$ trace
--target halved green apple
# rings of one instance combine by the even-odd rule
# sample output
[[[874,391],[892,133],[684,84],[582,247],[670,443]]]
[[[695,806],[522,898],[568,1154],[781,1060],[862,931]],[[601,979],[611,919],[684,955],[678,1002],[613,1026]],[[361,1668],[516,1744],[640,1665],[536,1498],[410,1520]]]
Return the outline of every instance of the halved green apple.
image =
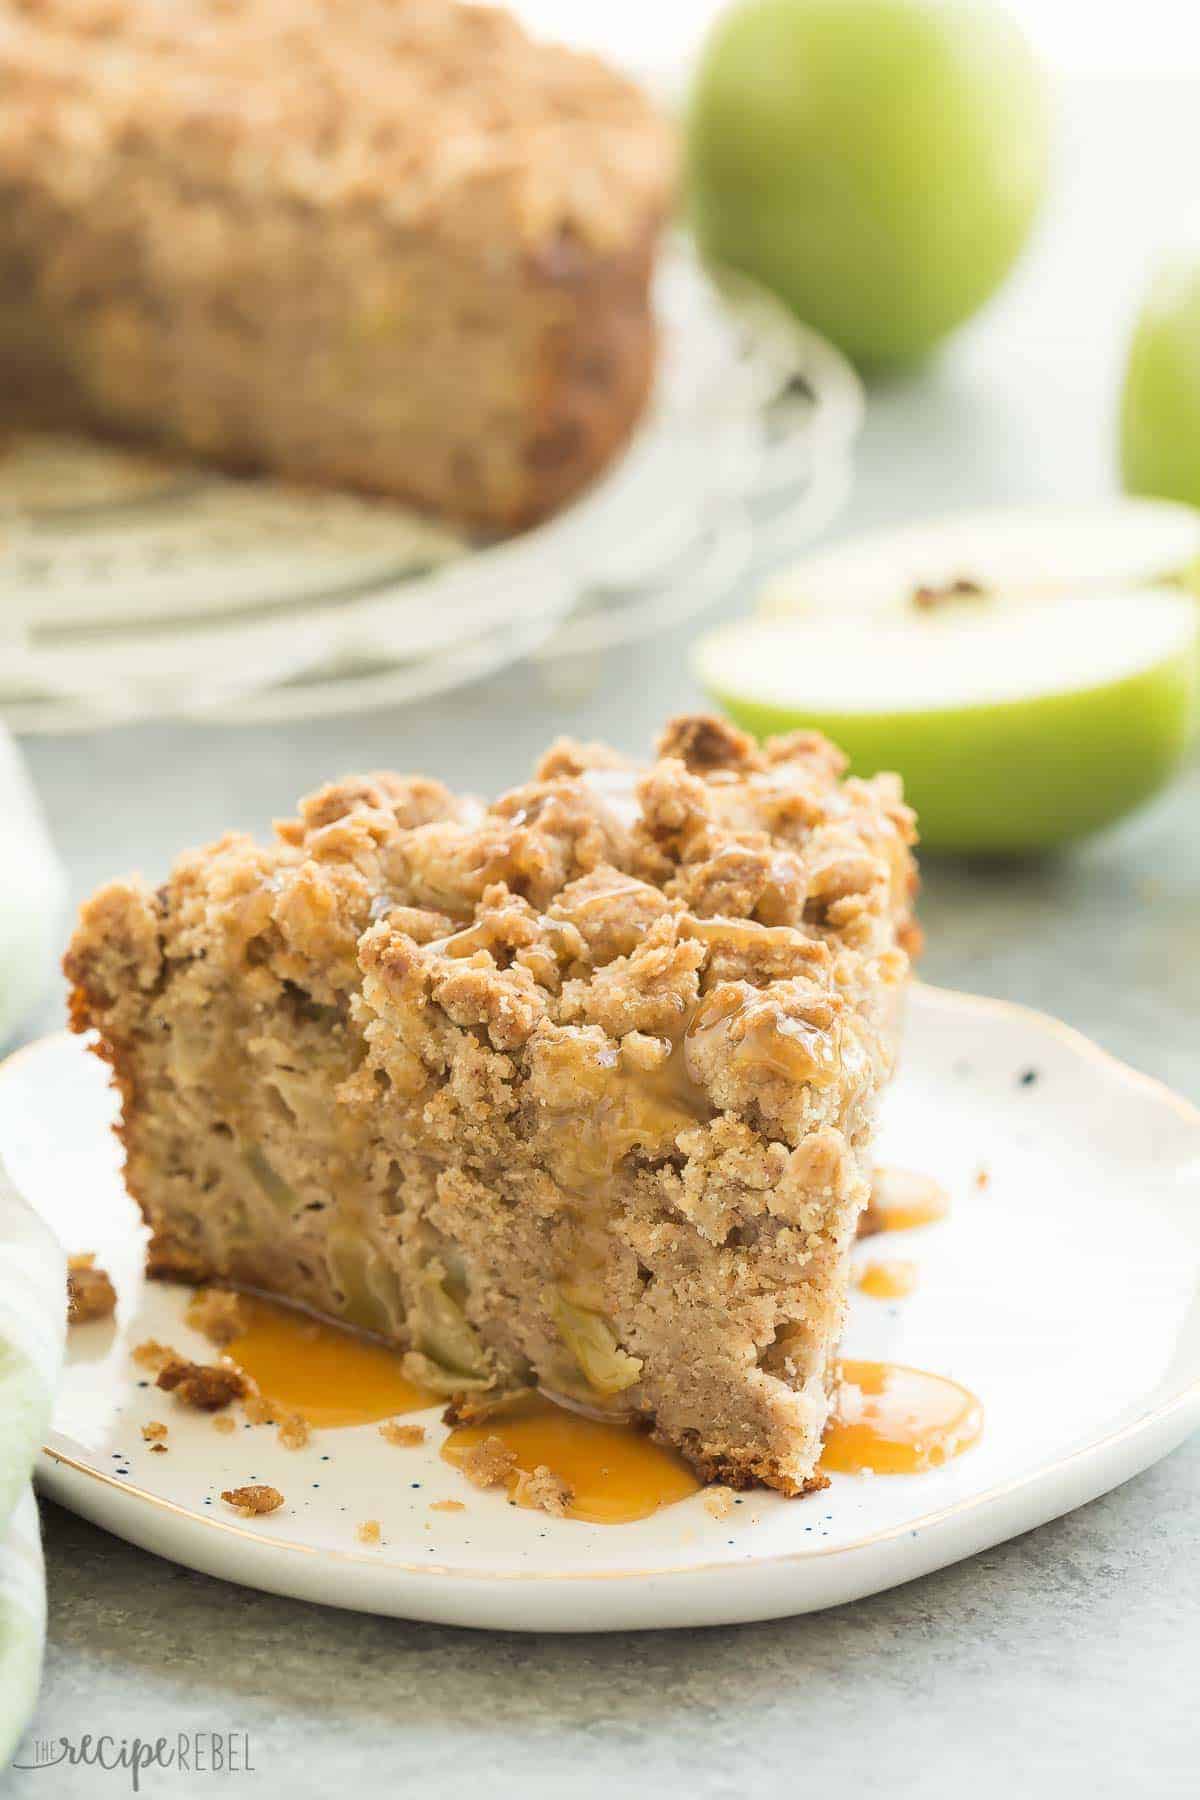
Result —
[[[814,726],[840,742],[860,775],[894,767],[901,773],[927,847],[965,851],[1016,852],[1047,848],[1096,831],[1131,811],[1161,788],[1185,754],[1197,715],[1198,609],[1184,582],[1200,555],[1200,515],[1186,508],[1125,501],[1097,512],[992,514],[889,533],[811,559],[769,583],[761,616],[713,631],[696,646],[697,678],[740,724],[760,735]]]
[[[1162,584],[1186,584],[1200,576],[1200,512],[1189,505],[1151,499],[1123,498],[1090,506],[1007,508],[958,514],[867,534],[808,557],[773,576],[764,587],[760,607],[763,614],[907,611],[924,595],[943,595],[960,583],[1007,600],[1036,600]]]

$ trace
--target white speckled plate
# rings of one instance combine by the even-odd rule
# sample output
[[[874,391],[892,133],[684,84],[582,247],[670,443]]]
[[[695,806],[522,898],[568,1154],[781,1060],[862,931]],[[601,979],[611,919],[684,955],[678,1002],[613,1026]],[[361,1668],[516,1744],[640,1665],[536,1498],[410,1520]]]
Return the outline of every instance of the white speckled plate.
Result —
[[[1200,1112],[1045,1016],[999,1003],[918,986],[912,997],[904,1069],[887,1103],[880,1156],[936,1175],[954,1197],[948,1220],[904,1235],[902,1254],[919,1262],[919,1289],[902,1303],[855,1298],[846,1350],[948,1373],[981,1396],[987,1417],[981,1442],[957,1460],[926,1476],[835,1477],[829,1491],[799,1502],[753,1493],[721,1522],[696,1497],[638,1523],[610,1528],[548,1518],[471,1489],[436,1454],[444,1431],[431,1409],[427,1448],[397,1450],[370,1428],[315,1433],[308,1449],[288,1452],[263,1428],[220,1437],[207,1420],[171,1412],[171,1455],[150,1455],[138,1425],[162,1412],[162,1397],[141,1388],[126,1348],[149,1335],[205,1353],[182,1324],[183,1293],[141,1281],[141,1228],[120,1183],[103,1070],[77,1043],[56,1037],[18,1054],[0,1074],[0,1149],[18,1185],[71,1249],[93,1249],[119,1285],[118,1322],[77,1329],[38,1480],[46,1493],[136,1544],[226,1579],[336,1605],[471,1626],[565,1631],[720,1624],[776,1616],[842,1603],[933,1570],[1062,1513],[1123,1481],[1178,1444],[1200,1417]],[[228,1517],[218,1490],[256,1478],[281,1488],[287,1507],[256,1523]],[[354,1524],[372,1516],[384,1525],[380,1548],[357,1545]],[[902,1247],[875,1237],[859,1253],[874,1257]],[[442,1497],[466,1500],[462,1513],[430,1511]]]

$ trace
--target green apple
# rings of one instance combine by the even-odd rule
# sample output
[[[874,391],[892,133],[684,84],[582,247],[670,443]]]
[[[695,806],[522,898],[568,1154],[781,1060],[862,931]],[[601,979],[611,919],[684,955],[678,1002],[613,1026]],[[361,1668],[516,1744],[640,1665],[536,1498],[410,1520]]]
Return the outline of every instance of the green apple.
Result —
[[[1121,459],[1124,484],[1131,493],[1168,498],[1200,506],[1200,264],[1170,266],[1156,280],[1136,326],[1127,364],[1121,405]]]
[[[1026,241],[1047,182],[1048,104],[1038,67],[1022,34],[1003,12],[976,0],[742,0],[718,21],[703,50],[690,97],[687,136],[690,206],[702,252],[754,275],[788,301],[798,314],[863,364],[895,362],[922,355],[975,312],[1001,282]]]
[[[710,632],[696,647],[694,665],[699,681],[739,723],[759,735],[815,726],[840,743],[858,774],[898,769],[927,846],[944,850],[1011,853],[1049,848],[1108,826],[1150,797],[1166,782],[1185,754],[1198,715],[1198,608],[1175,577],[1200,551],[1200,516],[1189,509],[1129,501],[1097,512],[982,515],[886,534],[810,559],[768,585],[762,616]]]

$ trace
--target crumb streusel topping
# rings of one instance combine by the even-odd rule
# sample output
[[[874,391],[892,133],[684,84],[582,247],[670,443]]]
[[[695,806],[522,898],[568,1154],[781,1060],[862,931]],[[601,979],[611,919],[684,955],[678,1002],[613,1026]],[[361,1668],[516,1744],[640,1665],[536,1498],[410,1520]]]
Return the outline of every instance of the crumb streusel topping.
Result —
[[[253,196],[256,175],[263,194],[320,213],[355,207],[380,210],[394,230],[461,229],[510,245],[512,237],[535,249],[570,237],[602,247],[620,242],[632,215],[667,204],[672,168],[671,135],[637,88],[592,56],[535,41],[503,10],[432,0],[176,0],[4,0],[0,7],[0,86],[9,65],[21,75],[0,114],[0,175],[34,156],[45,166],[58,155],[75,182],[109,167],[101,153],[80,159],[76,134],[87,134],[91,149],[136,155],[148,179],[156,162],[187,174],[191,193],[223,185],[234,168],[239,188]],[[210,242],[192,232],[177,254],[219,257],[221,218],[213,210]],[[67,93],[75,106],[53,104]]]

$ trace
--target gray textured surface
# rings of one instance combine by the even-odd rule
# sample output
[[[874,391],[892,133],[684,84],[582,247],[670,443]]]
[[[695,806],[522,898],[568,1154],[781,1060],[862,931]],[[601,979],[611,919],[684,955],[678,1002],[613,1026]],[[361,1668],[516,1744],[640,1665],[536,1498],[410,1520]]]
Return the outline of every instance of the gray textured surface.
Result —
[[[1200,1446],[1195,1440],[1163,1464],[1071,1517],[921,1582],[822,1616],[729,1630],[578,1640],[489,1637],[329,1612],[236,1589],[154,1560],[47,1505],[51,1639],[38,1733],[249,1730],[255,1777],[145,1777],[145,1793],[448,1794],[459,1789],[580,1799],[633,1789],[716,1797],[790,1789],[831,1795],[1007,1796],[1011,1793],[1175,1796],[1200,1792],[1195,1680],[1200,1637],[1196,1528]],[[1150,255],[1171,238],[1200,150],[1195,91],[1184,87],[1094,89],[1074,95],[1064,129],[1060,197],[1035,254],[999,305],[933,370],[874,393],[850,527],[1002,500],[1094,497],[1109,485],[1117,350]],[[413,713],[246,732],[149,728],[32,744],[30,757],[78,895],[105,876],[138,864],[155,873],[175,849],[235,825],[257,828],[333,771],[370,766],[422,767],[469,786],[496,788],[521,775],[547,736],[565,730],[643,744],[664,712],[693,700],[680,634],[605,664],[594,687],[572,700],[547,694],[524,672]],[[1200,1099],[1200,769],[1193,768],[1164,800],[1124,828],[1064,859],[1002,866],[926,864],[927,978],[1026,1001],[1066,1018],[1130,1061]],[[12,1792],[62,1797],[128,1792],[125,1775],[59,1771],[10,1776]]]
[[[1023,1795],[1182,1796],[1197,1793],[1194,1638],[1200,1586],[1193,1544],[1200,1447],[1195,1441],[1117,1493],[1037,1532],[901,1589],[822,1615],[734,1629],[570,1639],[470,1633],[337,1613],[239,1590],[126,1550],[90,1526],[47,1506],[54,1633],[41,1720],[52,1730],[246,1730],[258,1776],[181,1783],[150,1774],[146,1793],[275,1793],[305,1800],[351,1791],[366,1797],[483,1791],[530,1800],[601,1800],[652,1792],[728,1800],[771,1793],[904,1799],[970,1793],[973,1800],[1009,1800],[1016,1780]],[[119,1777],[54,1772],[13,1777],[14,1792],[72,1797],[121,1791]]]

